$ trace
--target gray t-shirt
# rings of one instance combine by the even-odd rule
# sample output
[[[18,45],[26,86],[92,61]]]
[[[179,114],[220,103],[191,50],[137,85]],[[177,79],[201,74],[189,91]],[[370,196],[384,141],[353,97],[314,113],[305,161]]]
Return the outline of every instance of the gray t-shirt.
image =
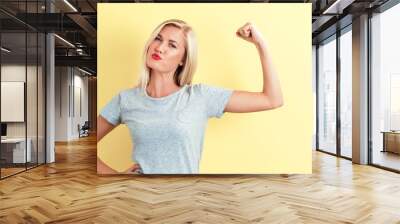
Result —
[[[191,85],[186,85],[177,91],[167,96],[158,98],[150,97],[143,88],[137,87],[122,91],[118,95],[114,96],[102,110],[99,114],[113,125],[122,123],[128,126],[134,147],[132,155],[133,161],[139,163],[144,174],[191,174],[199,172],[199,165],[203,147],[204,133],[206,128],[207,120],[212,117],[220,118],[223,115],[225,107],[234,90],[202,84],[195,84]]]

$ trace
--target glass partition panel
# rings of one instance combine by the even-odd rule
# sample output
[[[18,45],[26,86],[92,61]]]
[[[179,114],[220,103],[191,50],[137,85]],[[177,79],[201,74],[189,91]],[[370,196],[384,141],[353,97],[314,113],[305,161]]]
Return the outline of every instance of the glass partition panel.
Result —
[[[26,143],[26,113],[25,109],[26,89],[26,76],[27,72],[26,59],[26,32],[3,32],[1,35],[1,79],[1,121],[2,125],[1,156],[2,178],[22,171],[26,169],[26,161],[30,162],[31,152],[29,147]]]
[[[318,52],[318,78],[319,82],[318,87],[318,109],[319,113],[318,128],[318,143],[319,149],[328,152],[336,154],[336,38],[332,36],[331,40],[319,45]]]
[[[29,155],[30,157],[27,164],[28,168],[36,166],[38,162],[38,145],[37,138],[38,126],[38,122],[37,115],[38,117],[37,108],[38,89],[37,85],[38,73],[38,52],[37,45],[38,37],[36,32],[28,32],[27,35],[27,83],[27,93],[26,97],[27,105],[26,112],[27,110],[27,142],[28,146],[27,149],[29,149],[31,153]]]
[[[42,33],[38,33],[38,73],[37,79],[38,85],[38,106],[37,104],[38,110],[38,133],[37,137],[38,153],[38,164],[42,164],[45,163],[45,156],[46,158],[45,151],[45,86],[46,88],[45,81],[45,62],[46,58],[45,45],[45,35]]]
[[[393,169],[400,171],[400,77],[400,65],[399,61],[400,55],[400,34],[397,27],[400,20],[400,3],[380,14],[375,15],[371,18],[372,62],[372,68],[371,81],[372,89],[371,95],[372,97],[371,102],[372,106],[371,117],[372,123],[371,127],[372,139],[372,163],[381,166]]]
[[[341,155],[350,158],[352,157],[352,34],[351,29],[340,36],[340,100],[340,109],[341,131]]]

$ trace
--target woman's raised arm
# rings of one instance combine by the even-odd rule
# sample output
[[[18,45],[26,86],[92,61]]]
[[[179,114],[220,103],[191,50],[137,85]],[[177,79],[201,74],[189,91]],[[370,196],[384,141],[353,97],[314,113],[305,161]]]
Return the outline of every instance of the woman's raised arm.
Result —
[[[237,90],[234,91],[227,104],[224,111],[229,112],[235,112],[239,113],[260,111],[274,109],[283,106],[283,97],[279,81],[276,73],[273,67],[271,59],[265,41],[253,24],[247,23],[236,32],[237,36],[254,44],[258,51],[261,62],[263,74],[263,90],[259,92],[252,92]]]

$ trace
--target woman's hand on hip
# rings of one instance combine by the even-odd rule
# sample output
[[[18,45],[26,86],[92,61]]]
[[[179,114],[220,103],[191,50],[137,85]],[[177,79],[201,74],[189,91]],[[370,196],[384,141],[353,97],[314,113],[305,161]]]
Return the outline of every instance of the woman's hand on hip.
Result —
[[[141,168],[139,164],[138,163],[134,163],[136,164],[131,165],[128,169],[123,172],[123,174],[137,174],[141,173]]]

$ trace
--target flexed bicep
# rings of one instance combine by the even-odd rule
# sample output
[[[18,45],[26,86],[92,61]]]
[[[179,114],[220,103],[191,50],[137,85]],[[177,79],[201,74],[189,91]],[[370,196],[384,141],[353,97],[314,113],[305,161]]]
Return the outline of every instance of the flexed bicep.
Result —
[[[275,101],[271,98],[262,93],[257,92],[239,91],[235,90],[229,100],[226,106],[224,111],[227,112],[241,113],[250,112],[254,112],[274,109],[282,106],[282,101]]]

